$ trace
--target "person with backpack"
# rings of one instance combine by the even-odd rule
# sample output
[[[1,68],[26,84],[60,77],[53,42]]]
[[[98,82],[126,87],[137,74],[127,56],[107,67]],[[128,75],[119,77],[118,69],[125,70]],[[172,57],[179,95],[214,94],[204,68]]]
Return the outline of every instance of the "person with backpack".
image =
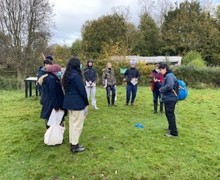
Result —
[[[163,76],[160,72],[158,68],[159,66],[159,64],[155,64],[155,69],[151,72],[150,77],[151,89],[153,96],[154,113],[157,113],[158,104],[158,100],[160,104],[160,112],[162,115],[163,109],[163,102],[161,100],[161,94],[159,90],[161,88],[163,80]]]
[[[88,60],[87,63],[87,67],[85,68],[83,74],[84,72],[85,82],[86,80],[85,85],[85,86],[88,98],[88,100],[91,94],[91,97],[92,105],[95,110],[100,109],[97,107],[95,95],[96,95],[96,85],[97,73],[95,69],[93,67],[93,62],[92,60]]]
[[[178,97],[177,97],[175,92],[177,84],[177,79],[169,68],[169,66],[165,63],[160,63],[159,66],[160,73],[164,76],[164,80],[162,86],[159,90],[161,93],[162,97],[162,101],[165,105],[165,114],[168,121],[168,133],[165,134],[165,136],[170,137],[174,137],[178,136],[178,131],[176,126],[175,107],[176,104],[178,100]]]
[[[116,80],[114,70],[112,67],[112,64],[109,62],[108,62],[105,69],[103,69],[102,79],[103,81],[103,85],[105,89],[106,87],[106,93],[108,106],[115,106],[116,87]],[[110,101],[110,94],[112,94],[111,99]]]
[[[71,152],[75,153],[79,152],[83,152],[85,149],[84,147],[79,145],[79,139],[83,129],[84,120],[85,120],[87,114],[89,102],[87,96],[86,91],[82,77],[82,73],[80,67],[80,60],[76,57],[72,57],[68,62],[66,68],[62,81],[63,85],[63,88],[65,92],[63,106],[63,108],[68,110],[69,114],[69,136],[70,148]]]

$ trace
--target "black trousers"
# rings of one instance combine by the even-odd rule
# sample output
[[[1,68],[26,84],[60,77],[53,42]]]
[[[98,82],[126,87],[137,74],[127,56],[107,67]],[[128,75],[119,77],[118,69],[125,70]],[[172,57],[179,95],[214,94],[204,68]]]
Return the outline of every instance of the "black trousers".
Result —
[[[166,101],[165,104],[165,114],[167,118],[168,122],[168,129],[170,130],[170,134],[174,136],[178,136],[178,133],[176,125],[176,120],[174,112],[175,110],[176,101]]]
[[[106,89],[106,93],[108,105],[112,104],[113,105],[114,105],[116,92],[115,87],[115,85],[111,85],[113,86],[107,86]],[[112,94],[111,101],[110,103],[110,94]]]
[[[158,99],[160,102],[161,96],[160,91],[158,90],[153,90],[153,103],[158,103]]]

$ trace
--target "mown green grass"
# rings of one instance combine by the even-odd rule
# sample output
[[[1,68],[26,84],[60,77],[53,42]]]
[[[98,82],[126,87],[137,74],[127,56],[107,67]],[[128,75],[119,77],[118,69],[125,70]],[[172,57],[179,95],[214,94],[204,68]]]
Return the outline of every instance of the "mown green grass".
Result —
[[[45,130],[44,121],[39,118],[41,108],[38,97],[24,98],[24,91],[0,91],[0,163],[0,179],[57,179],[61,180],[66,179],[178,179],[220,179],[220,114],[220,91],[211,89],[201,90],[190,89],[190,93],[189,98],[185,101],[178,103],[176,110],[177,124],[179,131],[179,138],[168,138],[163,136],[167,127],[167,122],[164,115],[153,114],[152,105],[152,95],[148,88],[144,87],[139,87],[135,106],[124,106],[125,102],[125,87],[118,87],[118,94],[117,107],[108,107],[106,102],[105,91],[102,87],[97,89],[97,104],[100,109],[96,111],[90,107],[88,116],[86,120],[80,141],[86,148],[85,152],[77,154],[73,154],[69,151],[68,132],[68,117],[66,121],[65,143],[59,146],[49,147],[43,143],[43,137]],[[142,123],[145,129],[139,129],[134,126],[135,123]]]

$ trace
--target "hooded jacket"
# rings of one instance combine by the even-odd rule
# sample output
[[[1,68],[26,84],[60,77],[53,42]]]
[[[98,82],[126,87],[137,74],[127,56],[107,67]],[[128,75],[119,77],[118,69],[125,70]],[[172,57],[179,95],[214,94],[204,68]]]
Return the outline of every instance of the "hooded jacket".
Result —
[[[92,81],[90,82],[95,82],[97,77],[97,74],[95,69],[91,66],[87,66],[87,68],[85,68],[83,72],[84,74],[85,79],[87,82]]]
[[[64,96],[60,80],[57,76],[52,73],[49,72],[45,75],[41,76],[43,91],[43,96],[41,100],[42,108],[41,114],[41,118],[45,119],[49,119],[49,117],[54,107],[55,110],[62,109],[63,102]]]
[[[164,79],[161,89],[160,87],[160,91],[162,95],[162,100],[163,102],[172,101],[178,101],[178,99],[174,92],[172,91],[174,91],[177,80],[177,79],[173,74],[171,71],[169,71],[164,75]]]

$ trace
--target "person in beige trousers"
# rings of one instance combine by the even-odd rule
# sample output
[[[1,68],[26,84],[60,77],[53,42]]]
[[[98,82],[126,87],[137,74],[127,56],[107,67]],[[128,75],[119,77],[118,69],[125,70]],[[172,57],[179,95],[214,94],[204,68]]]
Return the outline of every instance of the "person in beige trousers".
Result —
[[[63,82],[64,93],[65,93],[64,97],[63,108],[67,109],[69,113],[69,135],[70,149],[73,153],[82,152],[86,149],[84,147],[79,145],[79,141],[81,133],[83,128],[84,120],[87,114],[87,107],[89,104],[86,91],[85,88],[82,77],[82,73],[80,67],[80,61],[77,57],[72,57],[69,61],[66,68],[65,73],[64,73],[62,82]]]

